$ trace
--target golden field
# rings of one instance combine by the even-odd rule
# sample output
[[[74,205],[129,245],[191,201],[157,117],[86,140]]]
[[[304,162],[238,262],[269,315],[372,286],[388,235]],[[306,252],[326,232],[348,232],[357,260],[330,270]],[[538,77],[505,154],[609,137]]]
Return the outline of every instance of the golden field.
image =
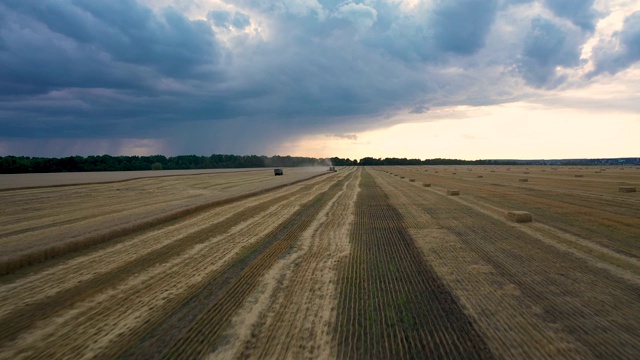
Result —
[[[138,178],[101,178],[95,174],[60,180],[60,174],[51,179],[0,178],[0,338],[0,358],[381,358],[629,358],[640,358],[640,194],[624,190],[640,186],[640,169],[630,167],[462,166],[359,167],[341,168],[335,174],[323,168],[285,168],[285,176],[273,176],[273,169],[253,169],[241,172],[171,173]]]

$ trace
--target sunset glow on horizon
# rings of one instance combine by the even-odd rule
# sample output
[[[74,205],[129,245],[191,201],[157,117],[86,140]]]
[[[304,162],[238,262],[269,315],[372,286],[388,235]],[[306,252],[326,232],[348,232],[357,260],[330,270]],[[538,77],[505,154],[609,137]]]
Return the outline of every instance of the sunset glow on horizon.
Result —
[[[337,156],[358,159],[369,156],[374,158],[397,157],[426,159],[431,158],[452,158],[468,160],[489,159],[549,159],[626,157],[638,153],[639,148],[637,135],[640,131],[640,121],[636,114],[618,113],[612,117],[612,113],[590,113],[586,111],[545,109],[531,104],[517,103],[513,104],[467,109],[478,115],[469,114],[467,118],[432,120],[421,122],[410,122],[360,133],[354,133],[352,139],[321,135],[303,138],[284,144],[278,153],[301,156],[326,157]]]

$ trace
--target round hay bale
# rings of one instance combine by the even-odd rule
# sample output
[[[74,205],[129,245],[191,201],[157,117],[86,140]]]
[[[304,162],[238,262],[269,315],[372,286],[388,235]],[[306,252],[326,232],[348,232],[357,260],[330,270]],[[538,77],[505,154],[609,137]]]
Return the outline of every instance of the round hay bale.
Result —
[[[583,176],[583,174],[575,174],[574,177],[578,178],[582,178]]]
[[[460,191],[458,190],[447,190],[447,195],[450,196],[458,196],[460,195]]]
[[[431,184],[429,183],[423,183],[423,187],[431,187]]]
[[[528,179],[526,178],[522,178],[517,180],[520,182],[528,182]]]
[[[414,182],[417,180],[413,179],[409,179],[409,182]]]

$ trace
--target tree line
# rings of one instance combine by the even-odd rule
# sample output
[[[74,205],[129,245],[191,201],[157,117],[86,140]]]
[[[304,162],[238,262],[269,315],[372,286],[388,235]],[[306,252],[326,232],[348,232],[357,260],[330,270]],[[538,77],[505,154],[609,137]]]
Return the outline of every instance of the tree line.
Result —
[[[184,155],[168,157],[162,155],[142,156],[116,156],[104,155],[83,157],[75,156],[56,158],[13,156],[0,157],[0,173],[34,173],[67,172],[123,171],[158,170],[208,169],[227,168],[283,167],[312,166],[328,166],[328,162],[324,159],[319,159],[308,157],[277,156],[238,155],[214,154],[210,156]]]
[[[400,165],[404,166],[415,165],[515,165],[515,161],[493,160],[471,160],[449,159],[438,158],[421,160],[416,158],[415,159],[399,158],[379,158],[365,157],[359,161],[358,165],[367,166],[392,165]]]
[[[167,157],[162,155],[142,156],[112,156],[108,155],[88,156],[72,156],[60,158],[13,156],[0,157],[0,174],[21,173],[80,172],[113,171],[166,170],[201,169],[236,168],[285,167],[314,166],[350,166],[361,165],[365,166],[388,165],[473,165],[506,164],[508,163],[491,160],[480,160],[472,161],[452,159],[435,159],[379,158],[366,157],[360,160],[336,157],[328,158],[319,158],[275,155],[274,156],[214,154],[210,156],[184,155]]]

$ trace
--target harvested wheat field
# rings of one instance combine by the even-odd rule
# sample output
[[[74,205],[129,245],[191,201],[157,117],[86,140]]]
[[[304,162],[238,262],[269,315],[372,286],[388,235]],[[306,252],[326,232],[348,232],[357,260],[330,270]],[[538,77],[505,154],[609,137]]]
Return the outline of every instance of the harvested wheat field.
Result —
[[[415,167],[339,168],[337,173],[319,169],[285,169],[285,176],[274,177],[272,169],[136,178],[61,185],[34,178],[31,186],[9,185],[0,194],[0,359],[43,358],[220,358],[285,359],[458,358],[501,359],[521,358],[640,359],[640,193],[619,191],[620,187],[640,186],[640,170],[533,167]],[[530,213],[532,221],[518,223],[506,215]],[[517,181],[526,170],[529,183]],[[449,189],[457,189],[459,196],[447,196]]]

